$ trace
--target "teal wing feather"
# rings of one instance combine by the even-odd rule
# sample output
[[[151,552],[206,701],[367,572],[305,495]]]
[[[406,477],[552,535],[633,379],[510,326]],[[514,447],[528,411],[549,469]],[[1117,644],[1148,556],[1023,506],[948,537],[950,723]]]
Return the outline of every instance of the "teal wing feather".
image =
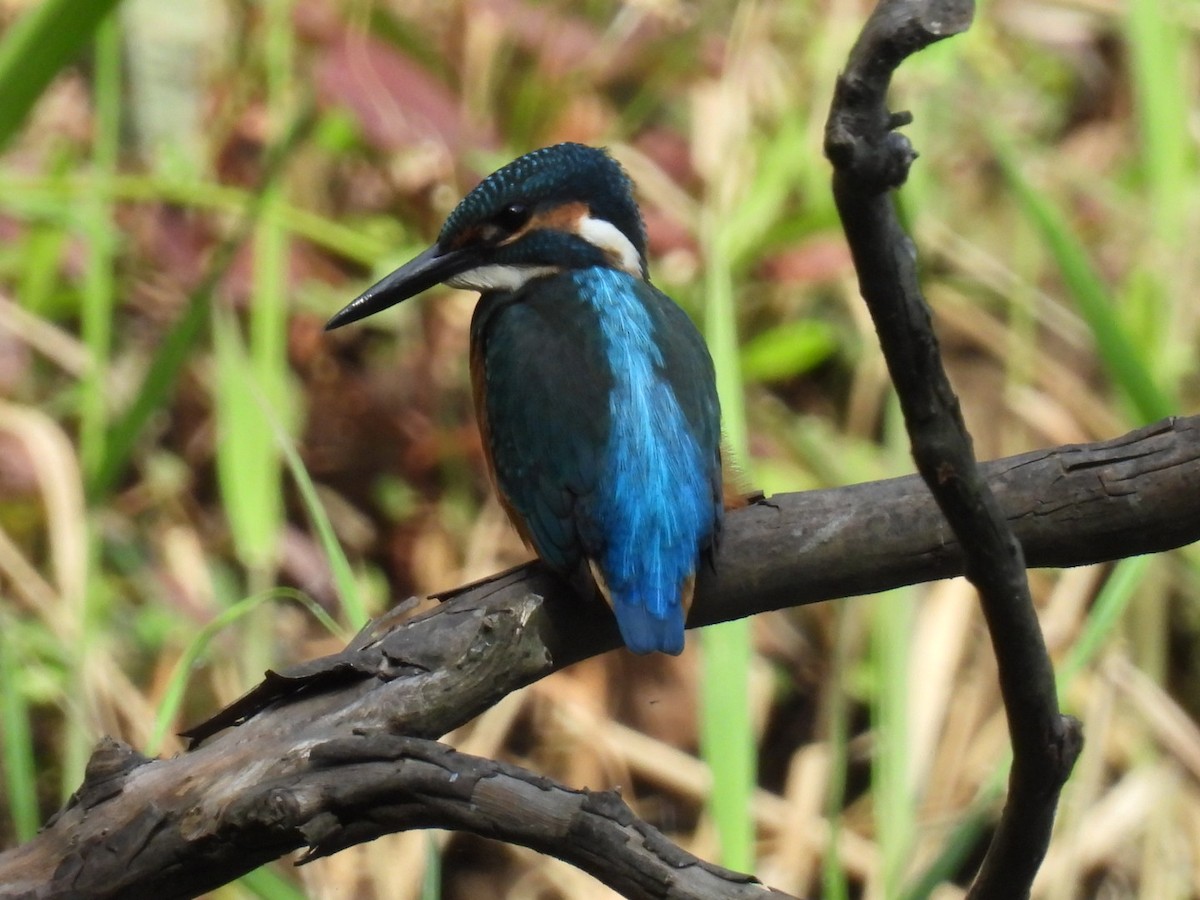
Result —
[[[574,576],[588,565],[612,604],[627,645],[637,652],[682,650],[686,608],[699,559],[716,541],[721,521],[720,418],[711,359],[695,326],[674,302],[646,282],[611,269],[594,268],[538,280],[519,294],[484,298],[472,329],[484,370],[483,409],[497,485],[540,556],[558,571]]]

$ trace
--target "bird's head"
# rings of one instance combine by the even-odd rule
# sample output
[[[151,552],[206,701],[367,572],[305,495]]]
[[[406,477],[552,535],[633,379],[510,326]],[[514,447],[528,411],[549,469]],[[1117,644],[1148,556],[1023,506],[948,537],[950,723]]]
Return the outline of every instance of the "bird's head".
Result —
[[[603,150],[573,143],[565,143],[527,153],[487,177],[460,202],[446,221],[434,245],[363,293],[329,320],[325,328],[332,329],[374,314],[440,283],[483,292],[516,290],[532,279],[566,270],[599,266],[624,270],[638,278],[646,278],[645,232],[630,180],[618,164]]]

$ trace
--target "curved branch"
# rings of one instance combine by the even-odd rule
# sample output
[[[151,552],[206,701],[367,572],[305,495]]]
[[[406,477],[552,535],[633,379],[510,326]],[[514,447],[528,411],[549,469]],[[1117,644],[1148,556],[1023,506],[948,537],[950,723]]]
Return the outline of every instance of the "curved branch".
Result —
[[[667,840],[659,831],[636,817],[616,792],[572,790],[513,765],[468,755],[432,741],[374,732],[316,742],[296,755],[297,766],[244,781],[234,773],[205,788],[218,796],[191,798],[203,802],[176,819],[162,805],[151,804],[101,853],[68,853],[58,866],[52,885],[42,887],[37,896],[106,898],[194,896],[231,880],[241,871],[308,845],[300,864],[392,832],[420,828],[454,829],[522,845],[561,858],[634,900],[796,899],[767,888],[753,878],[703,861]],[[54,824],[95,815],[112,795],[133,789],[158,766],[117,741],[107,740],[94,753],[83,789]],[[6,881],[0,891],[4,897],[23,896],[19,885]]]
[[[667,840],[658,830],[638,819],[615,791],[573,790],[509,764],[466,755],[440,743],[378,733],[325,742],[312,751],[315,778],[287,788],[296,817],[310,823],[303,831],[312,849],[304,861],[392,831],[423,827],[451,828],[526,846],[572,863],[628,898],[706,899],[711,898],[785,898],[790,895],[764,888],[756,879],[703,861]],[[267,807],[272,811],[280,806],[272,797]]]
[[[893,115],[886,106],[887,92],[893,72],[908,55],[941,38],[967,28],[973,12],[972,0],[883,0],[869,20],[838,83],[826,131],[827,154],[835,166],[834,196],[857,270],[862,295],[871,313],[904,416],[917,466],[963,548],[965,574],[977,589],[994,649],[1013,751],[1008,799],[983,864],[969,894],[973,899],[1026,897],[1048,846],[1059,794],[1083,745],[1079,721],[1059,713],[1053,670],[1030,595],[1023,551],[977,464],[957,400],[944,369],[929,310],[919,288],[914,248],[896,216],[889,192],[902,184],[916,155],[908,141],[894,130],[911,119],[907,114]]]

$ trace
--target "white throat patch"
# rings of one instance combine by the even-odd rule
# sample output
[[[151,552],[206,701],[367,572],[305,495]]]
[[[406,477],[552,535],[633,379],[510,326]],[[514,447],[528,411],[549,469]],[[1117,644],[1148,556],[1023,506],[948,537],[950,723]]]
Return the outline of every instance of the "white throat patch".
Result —
[[[491,264],[477,267],[466,271],[446,280],[446,284],[454,288],[478,291],[482,293],[498,290],[507,291],[517,291],[534,278],[551,275],[561,271],[560,267],[550,266],[520,266]]]

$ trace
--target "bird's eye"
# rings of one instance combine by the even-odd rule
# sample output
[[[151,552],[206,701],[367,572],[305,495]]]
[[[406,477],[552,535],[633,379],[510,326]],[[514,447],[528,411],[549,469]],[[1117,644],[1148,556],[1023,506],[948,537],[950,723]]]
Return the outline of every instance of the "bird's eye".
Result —
[[[492,223],[504,232],[511,234],[519,229],[527,223],[531,215],[532,211],[528,206],[522,203],[512,203],[500,210],[492,219]]]

